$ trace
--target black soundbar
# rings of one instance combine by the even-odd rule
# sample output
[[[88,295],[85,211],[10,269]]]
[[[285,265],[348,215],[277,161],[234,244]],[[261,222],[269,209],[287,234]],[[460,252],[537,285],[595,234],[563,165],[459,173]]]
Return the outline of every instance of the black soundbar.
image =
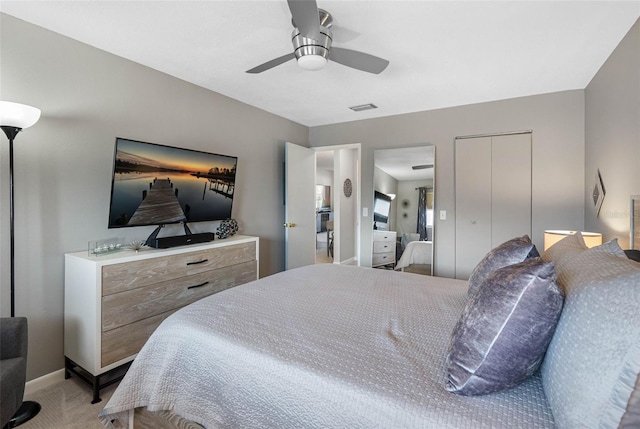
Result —
[[[215,234],[210,232],[203,233],[195,233],[176,236],[163,237],[157,238],[151,241],[150,245],[155,248],[169,248],[186,245],[209,242],[214,240]]]

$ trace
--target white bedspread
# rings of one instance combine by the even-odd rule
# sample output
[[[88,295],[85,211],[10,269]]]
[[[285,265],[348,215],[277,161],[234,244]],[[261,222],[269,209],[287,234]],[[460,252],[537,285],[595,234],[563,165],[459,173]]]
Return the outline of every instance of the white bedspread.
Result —
[[[396,265],[395,269],[398,270],[409,266],[413,264],[431,264],[431,258],[433,242],[429,241],[413,241],[408,243],[402,254],[400,259]]]
[[[208,428],[250,429],[261,428],[554,428],[553,420],[537,376],[511,391],[476,398],[460,397],[443,389],[445,358],[451,332],[463,308],[466,295],[466,282],[384,270],[324,264],[284,272],[210,296],[186,307],[165,320],[148,341],[101,413],[102,422],[110,428],[112,418],[126,426],[128,411],[136,407],[147,407],[150,411],[169,409]]]

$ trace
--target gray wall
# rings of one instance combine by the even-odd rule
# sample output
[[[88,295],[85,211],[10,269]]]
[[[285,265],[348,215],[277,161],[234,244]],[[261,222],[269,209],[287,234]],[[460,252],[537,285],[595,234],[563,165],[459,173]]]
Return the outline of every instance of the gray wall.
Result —
[[[457,136],[533,129],[533,242],[542,249],[544,229],[581,229],[584,225],[584,90],[574,90],[556,93],[373,119],[310,128],[310,145],[362,143],[362,206],[371,209],[373,200],[374,150],[432,144],[438,147],[436,151],[435,208],[435,273],[440,276],[453,277],[455,272],[455,225],[453,140]],[[362,265],[371,265],[372,229],[372,217],[361,218]],[[439,210],[447,210],[447,221],[439,221]]]
[[[585,229],[592,231],[602,232],[604,241],[617,238],[623,248],[629,248],[630,212],[630,195],[640,195],[640,22],[638,20],[586,88],[585,93],[586,116],[585,187]],[[606,192],[599,216],[597,218],[591,196],[595,181],[594,179],[598,168],[601,173]]]
[[[240,233],[260,236],[260,275],[265,276],[284,269],[282,185],[283,140],[307,144],[308,128],[180,80],[5,15],[0,15],[1,99],[40,107],[43,113],[39,122],[16,137],[15,152],[15,181],[17,314],[29,317],[29,353],[28,380],[63,368],[63,253],[87,249],[88,241],[117,236],[126,236],[127,240],[145,239],[153,228],[107,229],[114,139],[118,136],[151,142],[238,156],[237,185],[233,214],[240,224]],[[2,134],[1,159],[2,290],[1,315],[9,316],[8,185],[8,143]],[[216,223],[190,224],[194,232],[215,231]],[[182,233],[178,227],[162,234]]]
[[[340,149],[335,152],[334,163],[334,200],[338,205],[337,210],[338,216],[334,216],[334,226],[339,232],[339,248],[334,248],[334,261],[347,262],[356,258],[356,240],[357,232],[354,228],[356,217],[358,192],[357,163],[357,149]],[[352,194],[348,198],[344,193],[344,183],[347,178],[351,180],[352,184]]]

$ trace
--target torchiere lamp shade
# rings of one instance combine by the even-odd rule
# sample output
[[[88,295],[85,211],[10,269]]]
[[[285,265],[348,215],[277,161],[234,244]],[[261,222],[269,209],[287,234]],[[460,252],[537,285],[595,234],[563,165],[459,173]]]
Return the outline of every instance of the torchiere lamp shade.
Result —
[[[27,105],[5,101],[0,101],[0,126],[8,126],[23,129],[27,128],[35,124],[39,120],[41,113],[40,109]]]

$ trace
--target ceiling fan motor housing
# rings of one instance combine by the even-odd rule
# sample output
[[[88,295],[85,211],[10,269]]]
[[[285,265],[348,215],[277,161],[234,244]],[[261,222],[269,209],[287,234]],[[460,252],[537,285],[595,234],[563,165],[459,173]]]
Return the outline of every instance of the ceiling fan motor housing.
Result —
[[[331,47],[332,39],[332,33],[327,27],[320,27],[320,40],[317,40],[302,36],[297,28],[292,32],[292,41],[294,49],[294,53],[299,65],[308,70],[318,70],[322,68],[326,65]]]

